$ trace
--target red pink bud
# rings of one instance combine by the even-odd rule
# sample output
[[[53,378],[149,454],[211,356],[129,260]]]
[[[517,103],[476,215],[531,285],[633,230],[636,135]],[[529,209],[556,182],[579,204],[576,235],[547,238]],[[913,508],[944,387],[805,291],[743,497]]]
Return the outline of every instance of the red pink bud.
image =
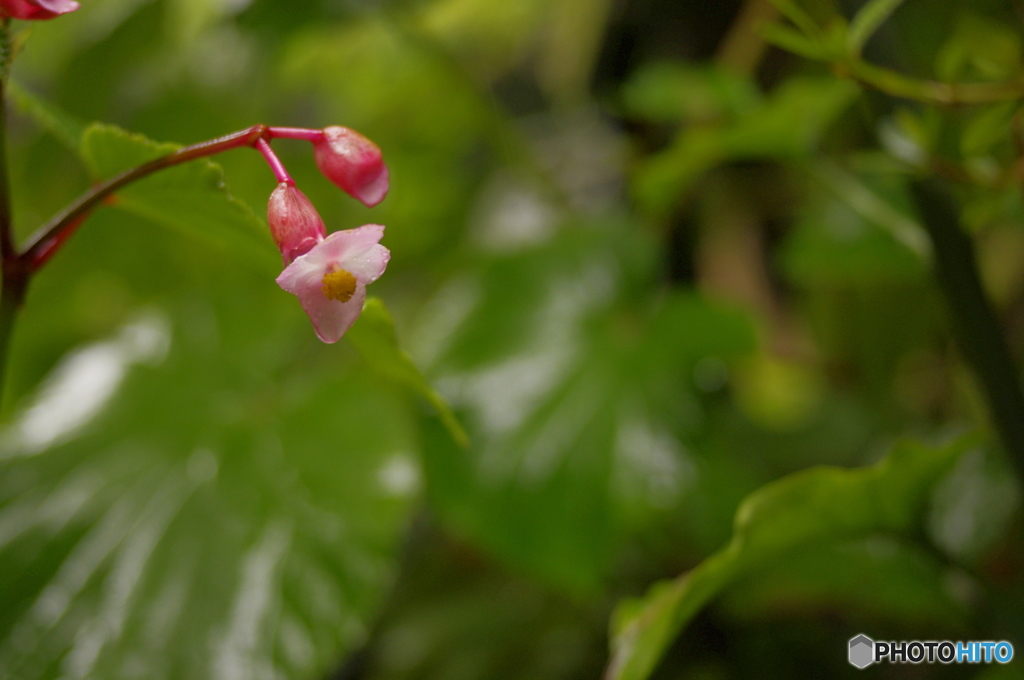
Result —
[[[380,203],[387,193],[389,185],[389,174],[378,146],[357,132],[341,126],[334,126],[323,129],[323,136],[313,142],[316,162],[321,172],[340,188],[370,207]]]

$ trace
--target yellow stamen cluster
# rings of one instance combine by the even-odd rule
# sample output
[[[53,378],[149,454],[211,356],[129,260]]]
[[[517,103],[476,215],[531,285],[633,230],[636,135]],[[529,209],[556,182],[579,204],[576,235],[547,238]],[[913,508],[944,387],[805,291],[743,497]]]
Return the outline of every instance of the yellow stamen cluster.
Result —
[[[344,269],[339,269],[325,275],[322,280],[322,291],[326,298],[345,303],[352,297],[356,290],[356,277]]]

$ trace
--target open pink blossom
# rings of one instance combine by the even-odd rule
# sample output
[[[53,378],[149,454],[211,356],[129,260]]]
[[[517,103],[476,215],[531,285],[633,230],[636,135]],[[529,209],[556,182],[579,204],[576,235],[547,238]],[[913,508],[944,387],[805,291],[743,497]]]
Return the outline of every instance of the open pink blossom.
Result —
[[[387,194],[389,186],[389,174],[378,146],[357,132],[341,126],[332,126],[324,129],[322,137],[313,142],[316,163],[321,172],[340,188],[370,207],[379,204]]]
[[[326,343],[335,343],[349,329],[361,313],[366,298],[366,286],[379,278],[383,273],[390,258],[390,250],[379,244],[385,228],[381,225],[369,224],[350,230],[334,232],[303,255],[298,256],[275,280],[285,291],[295,294],[309,317],[319,338]]]
[[[46,20],[79,9],[79,3],[74,0],[0,0],[0,15],[23,20]]]
[[[290,264],[295,258],[309,251],[324,239],[326,231],[323,221],[313,205],[302,192],[287,182],[280,182],[271,195],[268,206],[268,222],[272,235],[280,250],[286,265]]]

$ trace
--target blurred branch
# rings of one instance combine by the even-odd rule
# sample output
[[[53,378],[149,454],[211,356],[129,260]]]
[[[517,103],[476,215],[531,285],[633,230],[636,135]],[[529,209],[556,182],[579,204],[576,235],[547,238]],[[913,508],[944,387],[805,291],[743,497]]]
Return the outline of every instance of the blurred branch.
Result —
[[[867,61],[860,55],[865,43],[903,0],[870,0],[862,5],[856,13],[848,30],[843,23],[834,23],[826,30],[816,24],[811,17],[789,0],[769,0],[795,25],[796,29],[784,24],[762,22],[756,30],[762,38],[783,49],[813,60],[829,63],[837,76],[852,79],[863,85],[893,97],[941,105],[970,105],[997,103],[1024,99],[1024,77],[1001,82],[953,83],[914,78],[894,69]]]
[[[944,105],[996,103],[1024,99],[1024,80],[987,83],[949,83],[911,78],[896,71],[875,65],[857,58],[834,63],[833,68],[836,75],[853,79],[864,85],[894,97]]]
[[[978,378],[988,403],[994,424],[1020,479],[1024,481],[1024,398],[1018,378],[1018,372],[996,315],[984,293],[974,254],[973,242],[959,224],[958,210],[945,187],[933,178],[911,182],[910,188],[925,227],[932,239],[936,276],[951,313],[954,334],[964,356]]]
[[[767,0],[746,0],[729,29],[719,44],[715,57],[715,61],[726,68],[740,74],[750,76],[755,72],[764,54],[767,44],[757,29],[762,24],[773,21],[778,17],[778,9]]]

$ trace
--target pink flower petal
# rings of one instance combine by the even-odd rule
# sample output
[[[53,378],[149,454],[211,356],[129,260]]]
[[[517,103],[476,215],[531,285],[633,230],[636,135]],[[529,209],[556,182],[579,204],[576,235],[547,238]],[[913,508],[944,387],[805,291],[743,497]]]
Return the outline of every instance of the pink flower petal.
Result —
[[[378,243],[383,236],[384,229],[382,225],[369,224],[354,229],[335,232],[331,234],[301,259],[307,260],[307,266],[320,268],[323,273],[335,269],[344,269],[350,272],[364,285],[375,281],[382,275],[390,258],[390,252]]]
[[[299,296],[301,305],[309,317],[318,336],[324,343],[335,343],[344,335],[359,317],[365,303],[366,295],[365,286],[357,286],[355,293],[347,302],[343,303],[325,297],[318,285],[315,291]]]
[[[297,257],[277,278],[277,282],[284,290],[297,296],[321,340],[330,343],[336,342],[351,326],[361,313],[366,295],[365,286],[381,276],[390,257],[390,252],[378,243],[383,235],[384,227],[380,225],[365,225],[356,229],[332,233],[308,252]],[[343,269],[356,278],[356,286],[351,298],[344,302],[326,297],[323,288],[325,275]]]
[[[0,0],[0,14],[23,20],[47,20],[78,9],[80,5],[73,0]]]

